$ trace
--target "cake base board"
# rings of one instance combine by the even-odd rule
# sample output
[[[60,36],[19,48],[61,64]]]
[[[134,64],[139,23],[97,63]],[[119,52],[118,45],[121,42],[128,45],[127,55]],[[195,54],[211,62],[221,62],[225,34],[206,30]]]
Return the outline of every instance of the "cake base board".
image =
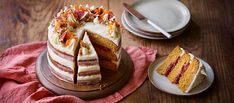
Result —
[[[40,55],[37,60],[36,69],[36,73],[39,80],[42,85],[54,93],[58,95],[73,95],[86,100],[99,98],[107,96],[111,94],[112,94],[120,89],[126,84],[127,84],[129,80],[132,76],[133,70],[133,64],[127,52],[123,50],[121,55],[122,57],[120,64],[120,65],[117,72],[115,72],[102,68],[101,67],[102,76],[102,80],[100,84],[96,85],[88,85],[90,86],[80,85],[75,84],[72,82],[64,81],[58,78],[53,74],[52,73],[48,65],[47,56],[47,49],[40,54]]]

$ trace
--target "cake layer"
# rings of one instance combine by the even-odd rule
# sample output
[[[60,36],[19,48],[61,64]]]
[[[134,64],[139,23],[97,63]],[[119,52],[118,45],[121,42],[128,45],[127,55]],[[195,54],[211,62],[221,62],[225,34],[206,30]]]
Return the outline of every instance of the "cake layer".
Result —
[[[178,87],[184,92],[188,92],[193,88],[199,84],[204,80],[206,73],[204,72],[204,68],[202,67],[202,63],[196,58],[194,58],[191,62],[187,69],[182,75],[179,81]]]
[[[160,65],[158,69],[157,70],[157,71],[159,74],[167,76],[175,66],[178,62],[180,58],[180,56],[181,56],[183,55],[185,51],[181,48],[178,46],[177,47],[172,50],[172,51],[164,61],[162,65]]]
[[[101,74],[100,70],[89,70],[91,71],[80,72],[79,71],[78,76],[87,76],[92,75]]]
[[[83,66],[87,66],[94,65],[98,64],[98,60],[96,59],[92,59],[94,60],[84,60],[76,62],[79,64],[77,65]]]
[[[75,63],[73,61],[66,59],[62,57],[61,57],[52,51],[50,47],[47,47],[49,55],[51,56],[51,59],[57,62],[58,62],[58,63],[70,68],[75,68]]]
[[[83,81],[90,80],[88,81],[97,80],[101,80],[101,74],[96,74],[96,75],[82,76],[78,76],[77,81],[77,82],[81,81]]]
[[[47,53],[48,58],[52,64],[63,71],[68,72],[72,74],[73,74],[73,68],[70,68],[63,65],[51,59],[51,56],[48,54]]]
[[[52,46],[50,42],[48,42],[47,47],[48,48],[49,48],[56,54],[61,57],[69,60],[74,61],[74,56],[71,55],[61,51],[57,50]]]
[[[118,44],[116,44],[106,38],[104,38],[96,33],[92,31],[88,30],[87,31],[89,34],[89,36],[92,41],[92,43],[99,44],[97,45],[102,45],[102,46],[107,48],[114,52],[118,51],[121,46],[121,42],[119,38],[118,41],[119,39]]]
[[[111,60],[117,61],[119,59],[121,55],[120,56],[121,52],[121,49],[117,50],[119,51],[113,52],[109,49],[100,45],[96,44],[93,44],[96,51],[100,59],[101,58],[105,58]]]
[[[120,42],[121,38],[120,40],[121,35],[120,34],[119,35],[120,31],[114,32],[117,33],[115,37],[113,37],[109,34],[108,27],[107,25],[101,24],[97,24],[90,22],[91,23],[86,23],[84,28],[86,29],[87,32],[88,30],[90,38],[93,38],[91,39],[92,41],[94,37],[95,38],[94,42],[95,41],[99,43],[101,43],[104,45],[102,46],[109,47],[114,50],[117,51],[119,48]],[[98,42],[99,41],[101,42]]]
[[[184,55],[180,57],[180,58],[177,64],[174,68],[174,70],[173,68],[167,77],[171,82],[177,84],[179,80],[180,77],[187,68],[190,60],[190,57],[188,53],[184,53]]]
[[[101,67],[112,70],[113,71],[117,71],[118,70],[121,59],[120,57],[119,60],[115,61],[112,61],[100,58],[99,61]]]
[[[78,71],[81,72],[93,71],[100,70],[100,66],[98,65],[91,65],[87,66],[79,66]]]
[[[50,69],[51,67],[52,72],[58,76],[62,79],[68,80],[69,81],[73,81],[73,74],[68,72],[66,72],[54,65],[50,59],[49,58],[48,54],[47,53],[47,58]]]

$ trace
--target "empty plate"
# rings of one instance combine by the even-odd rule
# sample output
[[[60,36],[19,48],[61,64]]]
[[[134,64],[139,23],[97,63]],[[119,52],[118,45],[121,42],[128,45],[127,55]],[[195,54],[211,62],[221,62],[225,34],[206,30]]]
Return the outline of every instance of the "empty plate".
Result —
[[[121,20],[122,18],[122,25],[130,32],[134,35],[144,38],[148,39],[157,40],[167,39],[169,38],[163,37],[159,37],[151,36],[145,33],[140,33],[136,31],[129,27],[124,19],[123,14]],[[173,36],[174,36],[174,35],[173,34]]]
[[[132,33],[138,36],[149,39],[169,39],[167,38],[162,34],[160,33],[151,33],[142,31],[135,28],[130,25],[126,19],[126,13],[128,12],[124,11],[122,14],[122,23],[125,28]],[[171,37],[173,37],[177,36],[181,34],[182,34],[182,33],[187,27],[186,25],[185,27],[177,31],[169,33],[173,36]]]
[[[154,86],[160,90],[171,94],[178,95],[192,95],[200,93],[204,91],[210,87],[214,80],[214,73],[212,69],[209,64],[204,61],[201,59],[200,59],[204,66],[207,74],[207,77],[201,84],[194,88],[188,93],[183,93],[177,86],[177,85],[171,83],[167,78],[167,77],[161,75],[156,72],[156,70],[163,62],[166,58],[167,57],[162,57],[153,62],[149,67],[148,71],[148,75],[149,79]]]
[[[164,29],[168,32],[174,32],[179,30],[183,28],[189,23],[190,19],[190,13],[187,7],[179,1],[175,0],[139,0],[141,1],[136,1],[132,6],[139,12],[145,16],[147,18],[158,24],[158,25]],[[128,13],[127,12],[126,18],[127,20],[130,24],[132,26],[135,28],[145,32],[154,33],[160,33],[160,32],[152,27],[144,21],[141,21],[136,18],[130,14]]]

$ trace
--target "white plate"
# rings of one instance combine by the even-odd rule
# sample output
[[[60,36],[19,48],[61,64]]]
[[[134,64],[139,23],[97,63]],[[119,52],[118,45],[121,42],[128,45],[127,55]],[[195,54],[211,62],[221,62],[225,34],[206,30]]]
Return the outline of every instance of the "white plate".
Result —
[[[177,85],[171,83],[166,77],[161,75],[156,72],[156,70],[163,62],[166,58],[167,57],[162,57],[153,62],[149,67],[148,71],[148,75],[149,79],[154,86],[162,91],[172,94],[177,95],[192,95],[200,93],[204,91],[210,87],[214,80],[214,73],[212,69],[209,64],[204,61],[201,59],[200,59],[204,66],[207,74],[207,78],[201,84],[194,88],[188,93],[183,93],[177,86]]]
[[[129,24],[129,21],[127,21],[126,16],[127,12],[125,11],[123,11],[122,16],[122,21],[123,19],[128,28],[138,33],[138,34],[145,35],[151,37],[162,38],[167,39],[164,35],[160,33],[146,32],[139,30],[136,28],[135,28]],[[185,27],[177,31],[169,33],[173,36],[171,37],[173,37],[177,36],[183,33],[183,32],[187,27],[186,25]]]
[[[164,29],[168,32],[173,32],[181,29],[187,25],[189,23],[190,19],[190,13],[187,7],[179,1],[177,0],[139,0],[132,5],[136,10],[142,14],[147,18],[158,24],[158,25]],[[159,33],[159,31],[151,27],[150,25],[143,21],[141,21],[131,15],[132,14],[127,13],[126,18],[127,16],[127,19],[133,27],[143,31]]]
[[[165,37],[160,37],[150,36],[144,33],[140,33],[134,30],[129,27],[124,19],[123,14],[122,16],[121,20],[122,18],[122,23],[125,28],[130,32],[135,35],[143,38],[155,40],[158,40],[169,39]],[[172,37],[176,36],[177,35],[173,35]]]

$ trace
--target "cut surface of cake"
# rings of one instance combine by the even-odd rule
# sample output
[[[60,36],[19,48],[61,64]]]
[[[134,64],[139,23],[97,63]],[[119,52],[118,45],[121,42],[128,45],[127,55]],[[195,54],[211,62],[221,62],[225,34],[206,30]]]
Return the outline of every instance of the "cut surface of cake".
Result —
[[[98,57],[96,52],[86,32],[85,34],[82,41],[80,41],[80,47],[77,60],[78,66],[78,73],[77,80],[78,84],[95,84],[100,82],[101,80],[101,75],[99,63]]]
[[[180,60],[179,58],[178,63],[176,65],[171,71],[167,77],[171,82],[177,84],[181,76],[182,73],[183,75],[183,73],[186,69],[188,65],[190,58],[189,54],[186,52],[180,57]]]
[[[190,64],[187,69],[182,75],[179,81],[178,86],[182,91],[187,93],[188,92],[198,85],[203,82],[206,77],[206,74],[205,69],[201,61],[196,58],[192,58],[194,59],[191,59]],[[192,55],[191,53],[190,55]]]
[[[79,58],[78,51],[80,47],[80,41],[83,40],[84,34],[87,31],[87,36],[94,45],[93,46],[97,51],[96,53],[99,58],[100,66],[110,70],[117,71],[119,66],[121,50],[121,35],[120,26],[115,19],[115,17],[111,11],[104,9],[101,5],[100,7],[77,5],[72,5],[68,7],[65,7],[58,12],[51,22],[48,28],[48,41],[47,46],[48,50],[47,59],[52,73],[63,80],[76,82],[81,79],[77,77],[78,69],[77,58]],[[94,61],[89,61],[89,64],[93,62]],[[93,68],[96,66],[92,67]],[[85,73],[80,73],[83,74]]]
[[[181,48],[179,46],[175,47],[165,60],[162,65],[161,64],[157,70],[159,74],[167,76],[168,74],[169,76],[169,74],[178,62],[180,58],[184,53],[185,51]]]
[[[182,48],[178,46],[169,54],[169,55],[163,62],[161,66],[155,70],[160,74],[166,76],[170,81],[171,83],[176,84],[181,91],[187,93],[192,90],[192,89],[198,85],[203,82],[206,77],[206,73],[203,65],[201,61],[194,56],[193,54],[189,53]],[[169,69],[170,67],[170,71]],[[182,52],[179,52],[180,51]]]

